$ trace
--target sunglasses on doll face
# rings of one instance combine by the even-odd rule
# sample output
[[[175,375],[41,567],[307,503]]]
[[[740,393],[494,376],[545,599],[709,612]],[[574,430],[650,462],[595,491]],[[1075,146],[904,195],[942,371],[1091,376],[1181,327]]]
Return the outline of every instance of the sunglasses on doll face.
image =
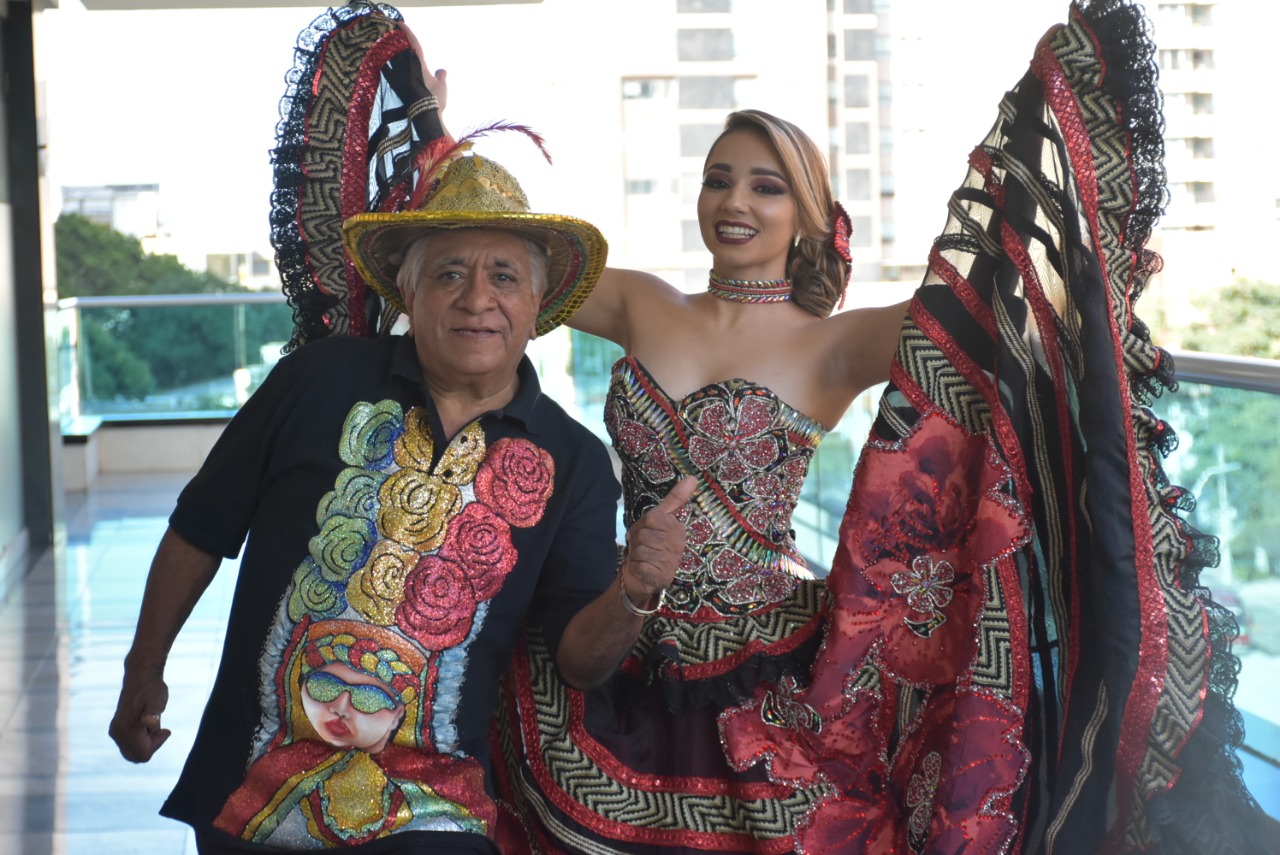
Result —
[[[304,685],[305,690],[310,697],[321,703],[330,703],[344,693],[348,693],[353,709],[366,714],[373,714],[383,710],[394,710],[400,706],[400,702],[380,686],[366,684],[350,684],[330,672],[314,671],[306,679]]]

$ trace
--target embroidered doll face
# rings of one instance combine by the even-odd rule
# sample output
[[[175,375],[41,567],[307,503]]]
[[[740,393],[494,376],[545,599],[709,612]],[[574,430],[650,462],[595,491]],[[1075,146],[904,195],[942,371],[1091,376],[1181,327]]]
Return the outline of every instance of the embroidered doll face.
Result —
[[[786,179],[782,163],[764,136],[751,130],[735,130],[723,135],[708,154],[697,208],[702,238],[714,256],[714,269],[721,276],[740,279],[771,279],[784,277],[788,252],[798,228],[797,207],[793,192]]]
[[[334,662],[303,675],[301,697],[304,711],[320,738],[337,747],[362,749],[372,754],[382,751],[404,718],[405,708],[397,693],[376,677]]]

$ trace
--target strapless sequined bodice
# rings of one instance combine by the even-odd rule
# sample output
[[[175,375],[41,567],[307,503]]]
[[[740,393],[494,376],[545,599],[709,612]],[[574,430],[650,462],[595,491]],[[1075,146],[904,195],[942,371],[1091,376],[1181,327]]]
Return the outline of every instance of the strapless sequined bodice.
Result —
[[[625,517],[628,526],[667,493],[681,476],[699,475],[699,488],[681,514],[689,537],[676,582],[668,591],[668,609],[688,615],[709,609],[721,615],[741,614],[784,601],[792,594],[797,579],[812,579],[794,541],[790,522],[812,457],[826,430],[818,423],[787,405],[767,388],[739,379],[715,382],[677,400],[668,396],[634,357],[624,357],[614,365],[605,413],[606,425],[621,461]]]

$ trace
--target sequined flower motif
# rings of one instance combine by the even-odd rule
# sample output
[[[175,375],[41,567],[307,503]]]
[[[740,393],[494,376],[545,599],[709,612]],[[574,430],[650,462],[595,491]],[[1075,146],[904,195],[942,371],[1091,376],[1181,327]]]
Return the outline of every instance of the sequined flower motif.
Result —
[[[976,642],[972,628],[986,595],[986,567],[1016,549],[1028,536],[1027,522],[1006,492],[1009,475],[983,437],[972,435],[940,413],[927,414],[908,437],[894,447],[869,446],[860,460],[829,583],[838,603],[833,630],[849,642],[841,654],[854,665],[875,648],[888,672],[907,683],[922,686],[950,683],[971,659]]]
[[[748,605],[760,603],[774,603],[785,599],[794,589],[797,580],[789,574],[780,570],[771,571],[760,567],[725,545],[718,549],[708,563],[709,575],[722,584],[721,595],[726,602],[733,605]]]
[[[924,758],[919,771],[911,776],[906,795],[906,805],[911,812],[908,822],[908,828],[912,841],[923,841],[931,818],[935,795],[937,791],[942,765],[941,756],[936,751],[928,753]]]
[[[797,503],[808,465],[809,455],[791,457],[775,470],[752,475],[742,483],[747,499],[742,506],[741,510],[751,528],[776,543],[788,542],[790,538],[790,520]]]
[[[776,421],[776,406],[772,399],[757,395],[745,395],[741,399],[705,398],[696,400],[689,405],[691,430],[688,441],[688,457],[699,470],[716,472],[717,480],[727,484],[738,484],[752,473],[766,469],[775,463],[779,455],[778,441],[770,433]]]
[[[464,569],[474,588],[476,599],[480,601],[488,600],[496,594],[515,565],[517,556],[511,537],[510,527],[486,505],[474,501],[450,522],[448,534],[438,554],[443,559],[454,561]]]
[[[621,457],[635,463],[649,483],[658,484],[664,483],[674,478],[676,473],[668,453],[656,431],[628,416],[614,398],[607,407],[606,421],[616,449]]]
[[[983,695],[949,688],[932,695],[895,756],[891,774],[891,785],[899,794],[896,800],[907,815],[896,821],[898,852],[1004,852],[1017,827],[1010,802],[1031,759],[1022,742],[1021,716],[1009,704]]]
[[[713,525],[701,512],[696,511],[690,503],[682,507],[676,514],[678,520],[684,525],[686,536],[685,548],[677,569],[677,577],[683,579],[691,579],[701,570],[703,563],[703,550],[716,534]]]
[[[936,563],[932,556],[925,555],[914,558],[909,570],[893,574],[890,581],[895,591],[905,596],[907,605],[912,614],[904,618],[905,625],[920,637],[927,638],[947,619],[941,610],[953,600],[954,593],[950,586],[955,580],[954,568],[945,560]],[[913,615],[921,615],[920,619],[912,620]]]

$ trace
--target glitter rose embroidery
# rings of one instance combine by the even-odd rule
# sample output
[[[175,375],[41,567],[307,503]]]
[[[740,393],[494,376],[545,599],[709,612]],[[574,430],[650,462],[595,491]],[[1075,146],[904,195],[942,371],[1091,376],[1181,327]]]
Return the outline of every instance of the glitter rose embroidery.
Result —
[[[425,552],[438,548],[445,537],[447,524],[461,509],[463,501],[460,489],[418,469],[401,469],[394,473],[381,487],[379,494],[381,505],[377,526],[381,533],[416,551]]]
[[[418,554],[406,550],[393,541],[382,540],[374,548],[367,563],[353,574],[347,585],[346,594],[351,607],[364,619],[377,625],[388,626],[394,621],[395,611],[404,598],[405,580],[417,562]]]
[[[510,527],[488,507],[480,503],[471,503],[450,524],[448,534],[438,555],[442,558],[457,563],[467,575],[474,588],[476,598],[481,601],[489,599],[495,595],[514,566],[517,556],[511,538]]]
[[[692,428],[688,442],[689,457],[698,469],[708,471],[717,466],[718,480],[727,483],[739,483],[754,470],[762,470],[774,464],[779,454],[778,441],[769,433],[775,422],[775,404],[770,399],[750,394],[736,404],[722,399],[699,400],[689,407],[696,410],[696,416],[690,419]]]
[[[475,592],[465,570],[457,563],[432,555],[423,558],[405,580],[404,599],[396,611],[396,624],[408,635],[430,650],[440,651],[455,646],[465,640],[471,629],[477,605]]]
[[[524,439],[504,438],[493,443],[484,462],[480,467],[475,480],[476,497],[514,527],[529,527],[539,522],[554,488],[554,462],[549,453]]]

